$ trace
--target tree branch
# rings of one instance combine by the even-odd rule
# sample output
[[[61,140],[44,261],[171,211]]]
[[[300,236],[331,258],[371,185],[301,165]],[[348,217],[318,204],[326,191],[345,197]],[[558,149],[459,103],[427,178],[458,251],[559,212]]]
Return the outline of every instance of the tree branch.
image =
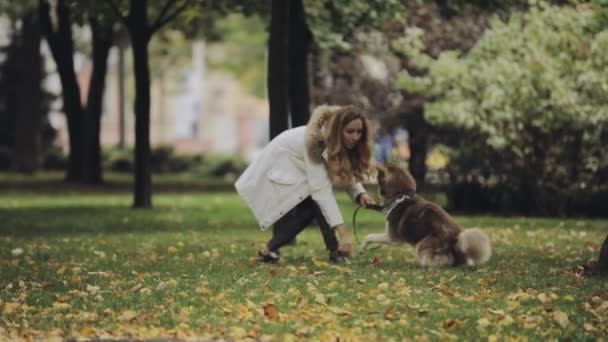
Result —
[[[185,0],[183,4],[177,8],[171,14],[167,14],[170,5],[168,4],[173,2],[169,0],[163,9],[164,16],[162,12],[150,28],[150,33],[152,34],[157,31],[163,26],[169,22],[173,20],[191,4],[192,0]]]
[[[153,29],[158,26],[160,22],[167,14],[167,13],[172,6],[177,2],[173,0],[166,0],[166,1],[163,7],[160,12],[155,21],[151,26]]]
[[[122,21],[124,25],[128,27],[128,18],[122,14],[118,6],[114,1],[115,0],[105,0],[105,2],[110,8],[113,13]]]
[[[42,29],[43,33],[49,41],[54,39],[54,33],[50,17],[50,6],[47,0],[39,0],[39,9],[38,7],[39,13],[40,22]]]

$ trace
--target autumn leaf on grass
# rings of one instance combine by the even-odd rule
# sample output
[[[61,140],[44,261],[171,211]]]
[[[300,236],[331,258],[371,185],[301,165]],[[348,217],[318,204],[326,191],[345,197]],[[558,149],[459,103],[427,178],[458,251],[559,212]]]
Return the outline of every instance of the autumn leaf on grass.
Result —
[[[318,259],[314,259],[313,262],[317,267],[322,268],[327,267],[329,265],[328,262],[323,261]]]
[[[460,320],[449,318],[443,321],[442,325],[445,330],[452,331],[457,330],[463,327],[466,322],[466,320]]]
[[[270,319],[273,320],[278,320],[279,318],[279,311],[276,305],[272,303],[268,303],[264,305],[263,304],[264,315]]]
[[[552,317],[555,322],[557,323],[563,328],[567,327],[567,326],[569,322],[568,315],[565,313],[561,311],[556,311],[552,313]]]
[[[80,334],[85,337],[92,337],[97,335],[97,331],[94,328],[90,327],[85,327],[80,330]]]
[[[392,306],[386,309],[384,313],[384,319],[390,321],[394,320],[395,316],[394,309]]]
[[[137,316],[137,312],[136,314],[135,312],[130,310],[126,310],[121,313],[119,317],[118,315],[118,320],[123,321],[130,321],[134,320]]]

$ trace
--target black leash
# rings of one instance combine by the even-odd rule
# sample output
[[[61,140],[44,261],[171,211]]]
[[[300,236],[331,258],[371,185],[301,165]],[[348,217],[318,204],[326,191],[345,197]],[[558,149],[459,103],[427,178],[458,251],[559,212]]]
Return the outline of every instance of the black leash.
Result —
[[[381,212],[382,210],[383,212],[383,207],[382,205],[374,204],[368,204],[368,205],[364,207],[365,206],[358,205],[353,214],[352,223],[353,221],[353,233],[355,237],[355,239],[358,245],[362,244],[361,243],[358,238],[356,228],[356,216],[359,209],[363,208]]]

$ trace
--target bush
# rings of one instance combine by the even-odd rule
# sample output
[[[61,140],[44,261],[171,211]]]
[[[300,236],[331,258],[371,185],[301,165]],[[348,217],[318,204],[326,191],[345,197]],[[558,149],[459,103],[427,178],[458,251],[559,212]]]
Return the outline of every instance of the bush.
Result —
[[[43,168],[49,170],[66,170],[68,163],[67,157],[59,147],[54,146],[48,150],[43,161]]]
[[[214,155],[207,155],[202,158],[202,161],[196,171],[203,176],[220,177],[230,179],[235,179],[244,171],[247,166],[247,162],[242,157],[236,156]]]
[[[115,172],[122,172],[126,173],[134,171],[133,152],[132,148],[128,150],[117,148],[112,148],[108,149],[102,149],[102,169],[109,170]]]
[[[400,85],[414,92],[422,92],[437,99],[425,106],[425,117],[431,123],[442,128],[454,130],[459,138],[451,142],[452,150],[450,169],[454,183],[451,195],[455,195],[459,187],[475,193],[480,206],[525,203],[526,209],[543,214],[565,214],[594,198],[603,189],[590,187],[591,184],[606,184],[608,171],[608,108],[606,104],[608,97],[608,30],[602,30],[592,11],[583,8],[542,6],[527,13],[514,14],[507,23],[495,19],[486,34],[465,57],[453,52],[442,53],[436,60],[427,61],[428,76],[418,77],[403,73]],[[507,190],[507,195],[494,198],[498,190]]]

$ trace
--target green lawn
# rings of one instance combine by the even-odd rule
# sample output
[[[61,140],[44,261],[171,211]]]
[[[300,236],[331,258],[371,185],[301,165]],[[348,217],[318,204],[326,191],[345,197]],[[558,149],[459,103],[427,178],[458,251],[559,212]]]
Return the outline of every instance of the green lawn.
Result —
[[[251,340],[356,340],[369,341],[412,338],[436,340],[591,340],[602,339],[608,332],[608,295],[606,280],[581,277],[579,267],[595,259],[606,232],[607,220],[512,218],[482,216],[455,217],[465,227],[481,227],[491,236],[495,254],[487,265],[477,268],[423,269],[415,266],[412,246],[384,247],[357,254],[347,266],[328,265],[318,229],[310,228],[301,235],[296,246],[283,249],[284,260],[279,265],[261,265],[252,260],[256,250],[271,234],[259,230],[244,203],[233,193],[156,193],[153,210],[132,210],[130,193],[80,193],[71,190],[52,194],[12,192],[0,192],[0,340],[24,338],[154,338],[158,337]],[[358,218],[359,236],[383,230],[382,214],[361,210]],[[342,211],[349,225],[354,207],[341,195]]]

